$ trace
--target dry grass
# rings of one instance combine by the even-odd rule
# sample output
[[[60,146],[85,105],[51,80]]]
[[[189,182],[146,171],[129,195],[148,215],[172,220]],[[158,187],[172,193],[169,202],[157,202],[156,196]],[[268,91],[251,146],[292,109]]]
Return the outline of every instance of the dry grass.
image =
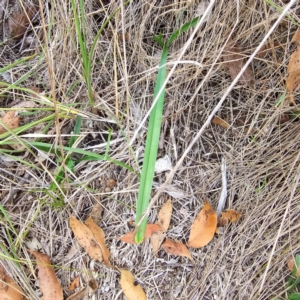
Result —
[[[30,299],[38,299],[39,294],[34,269],[25,244],[35,237],[57,267],[57,275],[67,295],[71,279],[80,272],[85,283],[93,275],[99,283],[96,299],[124,299],[120,289],[118,271],[90,261],[74,239],[68,225],[68,218],[72,214],[83,220],[88,216],[95,203],[100,203],[104,209],[100,224],[106,234],[108,247],[112,252],[113,265],[131,270],[150,299],[271,299],[276,296],[285,300],[284,288],[289,272],[286,267],[288,257],[300,252],[299,228],[300,200],[299,186],[300,138],[299,117],[280,124],[281,115],[295,110],[285,102],[276,109],[275,104],[284,92],[287,66],[292,49],[290,42],[297,27],[286,17],[270,36],[271,49],[264,58],[255,58],[251,64],[256,79],[253,86],[236,84],[217,114],[231,125],[230,130],[211,124],[191,149],[173,179],[172,185],[184,191],[185,197],[173,200],[174,209],[168,237],[186,242],[193,219],[208,198],[216,209],[221,189],[221,158],[227,157],[228,195],[226,207],[238,210],[243,216],[239,223],[227,227],[223,235],[216,236],[210,244],[202,249],[192,251],[196,264],[192,265],[187,259],[169,256],[160,250],[158,259],[152,253],[148,242],[138,246],[126,245],[115,238],[130,230],[128,222],[133,220],[139,180],[133,173],[104,161],[82,162],[75,167],[75,183],[64,188],[65,207],[56,210],[49,204],[54,201],[42,191],[50,186],[50,178],[45,169],[35,170],[20,162],[0,159],[1,175],[2,203],[19,237],[12,234],[14,240],[21,239],[17,254],[21,262],[21,273],[13,261],[2,259],[11,274]],[[161,31],[167,38],[171,34],[180,15],[180,25],[192,19],[197,11],[197,3],[164,1],[160,2],[132,1],[114,19],[99,39],[93,61],[92,80],[98,114],[93,120],[84,119],[81,142],[77,147],[94,150],[103,155],[106,147],[97,146],[106,142],[108,126],[114,130],[109,155],[139,169],[126,141],[132,137],[151,104],[160,50],[151,37]],[[230,35],[243,48],[248,58],[281,14],[264,1],[229,1],[217,1],[209,18],[197,33],[182,59],[191,62],[179,64],[167,85],[166,97],[159,156],[169,155],[175,165],[230,85],[232,80],[222,62],[226,40]],[[69,1],[52,1],[51,5],[44,3],[45,30],[49,32],[49,21],[53,24],[48,43],[49,56],[41,61],[33,60],[12,70],[11,77],[14,82],[31,68],[35,70],[21,86],[39,86],[63,104],[78,103],[81,111],[90,112],[85,84],[82,79],[81,57],[79,53],[72,13]],[[89,2],[86,6],[86,25],[89,45],[107,15],[120,5],[119,1]],[[44,42],[41,20],[37,20],[33,39],[39,42],[20,51],[20,44],[1,46],[1,52],[6,64],[35,48],[39,53]],[[183,34],[170,48],[170,69],[189,38],[189,34]],[[146,131],[144,126],[131,147],[141,163]],[[118,184],[111,193],[105,193],[99,184],[99,178],[116,178]],[[59,130],[61,134],[71,134],[75,120],[60,120]],[[3,217],[1,223],[1,242],[9,248],[8,223]],[[153,223],[159,209],[168,196],[164,193],[152,208],[149,219]],[[43,139],[50,143],[67,143],[68,139],[53,129],[54,138]],[[11,107],[9,100],[19,100],[20,96],[11,89],[8,100],[1,98],[1,107]],[[43,158],[43,165],[51,172],[55,171],[55,157]],[[299,24],[300,5],[293,5],[289,15]],[[28,153],[22,153],[23,160],[33,162],[34,158]],[[164,183],[165,175],[159,175],[154,179],[159,183]],[[114,124],[116,111],[118,111],[118,126]],[[78,79],[78,83],[69,95],[68,92]],[[275,3],[284,8],[283,0]]]

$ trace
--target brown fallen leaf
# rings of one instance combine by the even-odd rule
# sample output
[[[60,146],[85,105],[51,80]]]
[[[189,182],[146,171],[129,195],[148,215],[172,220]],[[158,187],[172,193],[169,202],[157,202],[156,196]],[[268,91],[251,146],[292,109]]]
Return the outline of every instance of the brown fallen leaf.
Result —
[[[146,225],[145,238],[147,238],[151,237],[154,233],[158,231],[162,231],[162,229],[161,225],[157,224],[148,224]],[[135,231],[131,231],[133,232],[129,232],[118,239],[126,243],[135,244],[136,244],[135,239]]]
[[[167,201],[162,207],[158,215],[158,219],[157,224],[158,224],[162,227],[163,231],[158,231],[153,234],[150,238],[150,243],[153,250],[156,255],[162,243],[166,236],[165,232],[168,230],[171,219],[172,213],[172,203],[171,199],[168,199]]]
[[[227,129],[231,128],[230,127],[230,126],[227,122],[222,119],[218,117],[214,117],[212,121],[212,123],[217,124],[215,125],[219,125]]]
[[[12,278],[8,276],[5,270],[1,265],[0,268],[0,299],[3,300],[25,300],[25,298],[22,293],[21,289]]]
[[[91,217],[88,218],[84,224],[75,218],[76,217],[70,216],[70,226],[78,242],[85,250],[91,258],[99,261],[100,262],[104,261],[106,265],[110,266],[109,257],[110,254],[108,249],[106,248],[104,240],[104,234],[103,230],[94,223]]]
[[[16,116],[16,111],[8,111],[4,116],[4,117],[0,119],[0,121],[4,123],[9,129],[14,129],[18,127],[19,127],[19,118],[20,117]],[[1,134],[7,131],[6,130],[0,123],[0,134]]]
[[[145,293],[141,287],[139,286],[141,285],[135,285],[134,282],[135,281],[134,277],[130,271],[126,270],[119,270],[121,271],[121,275],[120,284],[123,292],[128,300],[146,300],[147,298]]]
[[[8,22],[8,26],[12,37],[16,40],[20,40],[23,36],[26,31],[28,26],[35,15],[38,11],[38,7],[36,6],[30,6],[32,7],[28,7],[21,11],[17,11],[11,14],[9,19]]]
[[[80,283],[79,281],[80,279],[80,275],[79,275],[75,277],[69,287],[70,292],[71,291],[75,291],[74,290],[79,287]]]
[[[292,54],[289,62],[287,72],[288,70],[288,77],[286,83],[287,88],[289,92],[290,102],[295,106],[297,106],[295,102],[294,95],[293,93],[300,83],[300,31],[297,31],[293,37],[291,42],[296,42],[297,44],[297,48]]]
[[[104,232],[100,227],[95,224],[91,216],[85,221],[85,224],[92,232],[96,240],[101,248],[102,253],[103,261],[107,266],[111,266],[110,261],[109,263],[110,252],[107,248],[105,244],[105,236]]]
[[[91,230],[85,225],[81,222],[76,219],[75,217],[71,216],[70,219],[70,226],[78,242],[85,250],[91,258],[100,261],[98,262],[102,262],[103,259],[102,254],[102,250],[101,248],[95,239]]]
[[[111,190],[115,187],[117,183],[115,179],[113,178],[109,178],[106,183],[106,188],[109,188]]]
[[[292,272],[294,271],[295,265],[295,261],[294,257],[290,257],[287,262],[288,269]],[[300,265],[299,265],[295,275],[295,277],[299,277],[300,275]]]
[[[168,199],[167,201],[162,207],[158,215],[158,220],[157,224],[159,224],[162,228],[165,233],[168,230],[171,219],[172,213],[172,203],[171,199]]]
[[[207,200],[206,199],[205,205],[196,218],[191,228],[188,244],[188,246],[194,248],[198,248],[202,247],[206,245],[213,239],[217,226],[217,214],[212,208]]]
[[[233,223],[237,221],[242,215],[235,210],[231,209],[227,209],[226,211],[221,212],[221,216],[219,217],[217,225],[218,227],[222,227],[226,225],[230,222]]]
[[[225,48],[225,54],[223,58],[223,60],[225,63],[228,69],[228,71],[233,80],[234,79],[235,79],[244,66],[247,60],[243,54],[243,49],[240,47],[234,44],[233,40],[230,38]],[[248,66],[238,81],[242,84],[250,85],[253,84],[254,80],[254,76],[251,68]]]
[[[150,239],[150,243],[153,250],[156,256],[160,248],[162,243],[166,236],[166,235],[167,234],[162,231],[158,231],[152,235]]]
[[[162,246],[163,249],[168,253],[174,255],[183,256],[189,258],[192,262],[193,260],[190,252],[184,244],[180,242],[177,242],[171,239],[167,239]]]
[[[92,289],[93,293],[97,288],[98,290],[98,286],[99,286],[96,280],[94,279],[90,279],[88,283],[88,286]]]
[[[49,256],[45,254],[37,252],[32,250],[27,250],[35,256],[38,270],[39,283],[40,289],[44,296],[40,299],[43,300],[51,300],[55,299],[58,300],[63,299],[63,292],[60,284],[51,265]]]

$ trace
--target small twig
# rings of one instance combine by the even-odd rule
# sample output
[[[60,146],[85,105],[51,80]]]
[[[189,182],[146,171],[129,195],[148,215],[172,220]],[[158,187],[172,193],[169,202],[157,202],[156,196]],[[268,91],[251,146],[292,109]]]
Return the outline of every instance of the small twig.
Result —
[[[226,161],[224,157],[222,159],[221,172],[222,170],[222,188],[220,197],[217,209],[217,215],[219,218],[220,213],[224,210],[225,205],[227,196],[227,184],[226,167]]]

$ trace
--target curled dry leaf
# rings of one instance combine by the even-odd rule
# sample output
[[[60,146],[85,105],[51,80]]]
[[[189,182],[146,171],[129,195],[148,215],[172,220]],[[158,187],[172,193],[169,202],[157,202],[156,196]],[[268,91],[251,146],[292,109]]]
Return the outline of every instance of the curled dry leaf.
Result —
[[[110,266],[109,257],[110,254],[108,249],[106,248],[104,238],[104,234],[103,230],[94,223],[91,217],[86,220],[85,225],[74,217],[72,215],[70,218],[70,226],[78,242],[85,250],[91,258],[99,261],[100,262],[104,261],[106,265]]]
[[[295,265],[295,261],[294,257],[290,257],[287,262],[288,269],[292,272],[294,271]],[[295,277],[299,277],[300,275],[300,265],[299,265],[295,275]]]
[[[155,233],[159,231],[162,231],[162,229],[161,225],[157,224],[148,224],[146,225],[145,238],[149,238],[150,237]],[[135,239],[135,231],[132,231],[119,238],[122,241],[126,243],[132,244],[136,244]]]
[[[80,279],[80,275],[79,275],[75,277],[69,287],[70,292],[71,291],[75,291],[74,290],[79,287],[80,283],[79,281]]]
[[[8,111],[4,116],[4,117],[0,119],[0,121],[4,123],[9,129],[14,129],[18,127],[19,127],[19,117],[17,116],[15,111]],[[6,130],[0,123],[0,134],[1,134],[7,131]]]
[[[147,298],[145,293],[141,287],[139,286],[141,285],[134,285],[134,277],[130,271],[126,270],[120,270],[121,272],[121,277],[120,282],[122,290],[127,298],[129,300],[146,300]]]
[[[153,250],[156,255],[166,235],[165,232],[168,230],[171,219],[172,213],[172,203],[171,199],[168,199],[167,201],[162,207],[158,215],[158,220],[157,224],[161,226],[163,230],[164,231],[158,231],[153,234],[150,239],[150,242]]]
[[[21,289],[12,278],[8,276],[6,272],[2,266],[0,266],[0,299],[11,300],[25,300],[25,298],[22,293]]]
[[[183,256],[189,258],[192,262],[193,260],[190,252],[184,244],[180,242],[177,242],[171,239],[167,239],[163,245],[162,246],[163,249],[168,253],[174,255]]]
[[[297,48],[291,56],[288,66],[288,77],[286,83],[287,88],[289,92],[290,102],[295,106],[297,106],[294,99],[294,95],[293,93],[300,83],[300,31],[297,31],[295,35],[293,36],[292,41],[297,43]]]
[[[55,299],[58,300],[63,299],[63,292],[60,284],[51,265],[49,256],[45,254],[40,253],[36,251],[28,250],[31,253],[35,256],[38,270],[39,284],[42,294],[43,292],[43,298],[42,296],[41,300],[51,300]]]
[[[243,49],[240,47],[234,44],[233,40],[230,38],[225,48],[225,54],[223,59],[226,64],[229,73],[233,80],[234,79],[235,79],[244,66],[247,60],[243,54]],[[242,84],[250,85],[253,84],[254,80],[254,76],[251,68],[248,66],[238,81]]]
[[[212,123],[217,124],[215,125],[219,125],[227,129],[231,128],[230,127],[230,126],[227,122],[222,119],[218,117],[214,117],[212,121]]]
[[[191,228],[190,236],[189,237],[188,246],[194,248],[198,248],[202,247],[206,245],[213,239],[217,226],[217,214],[212,208],[208,201],[206,201],[204,206],[196,218]]]
[[[222,227],[226,225],[230,222],[233,223],[237,221],[242,215],[243,214],[241,214],[235,210],[231,209],[227,209],[226,211],[222,212],[220,217],[219,218],[217,226],[220,227]]]

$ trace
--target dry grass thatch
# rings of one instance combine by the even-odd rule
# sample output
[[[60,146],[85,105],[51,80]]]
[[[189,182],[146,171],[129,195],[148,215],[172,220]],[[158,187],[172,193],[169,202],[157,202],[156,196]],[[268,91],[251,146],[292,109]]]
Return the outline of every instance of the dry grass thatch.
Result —
[[[113,265],[131,270],[150,299],[273,299],[285,299],[285,284],[290,273],[286,266],[287,258],[300,252],[299,225],[300,130],[298,117],[282,120],[296,110],[285,101],[275,109],[275,104],[286,89],[287,64],[294,48],[290,43],[299,23],[300,7],[298,1],[272,33],[268,41],[271,50],[263,57],[254,57],[250,66],[254,74],[254,83],[248,85],[237,83],[229,93],[216,115],[231,125],[229,129],[210,123],[206,129],[187,154],[174,176],[171,185],[183,191],[183,197],[173,199],[174,208],[168,237],[186,243],[193,219],[208,197],[213,207],[217,207],[221,189],[221,161],[224,156],[227,162],[228,192],[226,207],[238,210],[244,215],[239,222],[226,228],[223,235],[216,236],[207,247],[191,251],[196,265],[184,258],[168,256],[161,250],[156,258],[147,242],[139,246],[127,245],[115,239],[130,230],[128,221],[133,220],[139,180],[132,172],[104,161],[82,162],[76,165],[71,184],[63,187],[65,204],[61,209],[51,206],[62,194],[44,193],[48,189],[57,164],[53,155],[37,156],[44,167],[28,152],[16,154],[22,161],[0,156],[1,202],[17,233],[12,233],[8,222],[2,214],[0,240],[10,252],[12,242],[21,244],[16,253],[21,262],[19,270],[14,261],[5,260],[6,253],[2,250],[2,261],[30,299],[38,299],[39,294],[33,265],[27,250],[27,242],[35,238],[57,268],[56,273],[63,287],[68,287],[72,278],[80,272],[86,283],[93,275],[100,285],[95,299],[124,299],[119,284],[119,271],[91,261],[74,240],[68,224],[68,217],[72,214],[84,220],[97,202],[103,207],[103,214],[99,222],[106,235],[107,245],[111,250]],[[133,154],[142,162],[147,123],[139,131],[130,151],[128,144],[151,106],[156,73],[161,51],[151,36],[160,32],[166,37],[170,36],[176,25],[180,26],[195,17],[201,8],[198,1],[132,1],[115,16],[99,39],[95,51],[92,73],[92,83],[97,111],[93,109],[94,119],[85,117],[78,147],[104,154],[109,127],[113,130],[109,152],[110,156],[139,169]],[[233,81],[222,59],[226,54],[226,43],[230,37],[241,48],[247,60],[282,13],[265,1],[216,1],[209,16],[188,46],[167,85],[162,131],[158,157],[169,155],[174,166],[197,134]],[[35,51],[40,54],[45,43],[44,28],[48,34],[48,55],[42,59],[36,58],[14,68],[8,74],[12,83],[33,69],[21,86],[28,87],[37,86],[64,105],[79,103],[77,107],[83,112],[91,113],[83,72],[70,1],[43,1],[44,21],[38,13],[22,41],[7,41],[4,32],[0,35],[6,43],[0,46],[0,65],[4,66]],[[123,1],[87,1],[85,5],[87,40],[89,47],[105,18],[120,5]],[[59,144],[59,138],[66,146],[75,123],[73,119],[60,120],[59,131],[54,126],[45,142]],[[189,30],[172,44],[168,60],[171,70],[194,30]],[[1,101],[1,107],[10,107],[26,96],[11,89]],[[155,222],[158,210],[169,196],[163,192],[152,208],[148,220]],[[118,185],[110,192],[106,193],[100,181],[112,177],[116,179]],[[3,16],[1,31],[8,17],[8,9],[13,1],[0,0]],[[155,176],[156,187],[165,181],[165,173]],[[23,161],[34,162],[40,169],[29,168]],[[284,8],[287,1],[275,0],[276,5]],[[22,125],[34,117],[21,118]],[[296,90],[295,99],[299,105],[299,97]],[[114,117],[118,110],[117,125]]]

